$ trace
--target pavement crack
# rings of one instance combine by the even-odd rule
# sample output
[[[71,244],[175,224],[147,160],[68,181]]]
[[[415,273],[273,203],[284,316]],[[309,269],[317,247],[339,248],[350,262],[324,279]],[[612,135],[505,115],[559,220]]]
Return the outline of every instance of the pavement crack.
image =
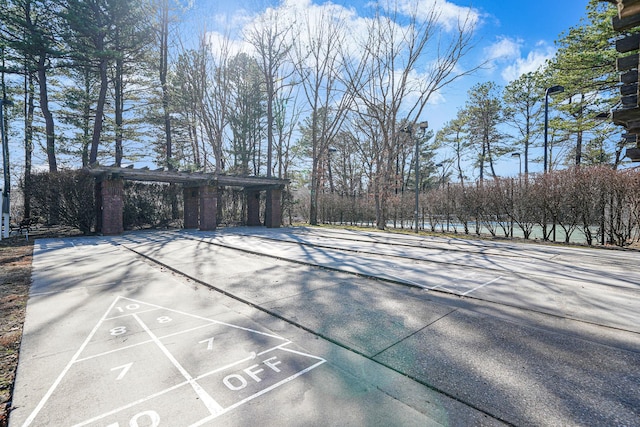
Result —
[[[431,322],[416,330],[412,333],[393,343],[385,348],[374,354],[369,357],[372,359],[374,359],[386,351],[398,344],[410,338],[429,327],[440,320],[459,310],[459,308],[456,308],[432,321]]]

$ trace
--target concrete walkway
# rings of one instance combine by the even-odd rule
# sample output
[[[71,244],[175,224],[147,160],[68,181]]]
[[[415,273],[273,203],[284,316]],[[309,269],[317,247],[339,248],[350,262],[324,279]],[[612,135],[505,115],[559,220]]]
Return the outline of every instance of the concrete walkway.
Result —
[[[452,241],[380,234],[316,235],[306,229],[232,229],[213,233],[173,232],[130,233],[123,236],[37,241],[34,256],[34,272],[10,426],[31,425],[245,425],[259,421],[261,425],[500,425],[636,425],[640,415],[640,335],[637,331],[638,282],[628,281],[617,266],[606,267],[610,253],[588,252],[520,245]],[[376,275],[395,282],[413,281],[413,288],[365,277]],[[433,292],[438,283],[446,283],[449,293]],[[624,262],[633,262],[638,254],[624,254]],[[584,261],[578,268],[570,268],[576,257]],[[526,270],[527,262],[537,267],[531,275]]]
[[[485,415],[381,365],[247,305],[159,269],[122,247],[118,240],[96,237],[37,241],[34,254],[34,271],[11,415],[10,426],[116,426],[279,425],[448,425],[452,423],[471,425],[499,424]],[[271,275],[268,261],[249,266],[243,256],[217,254],[210,261],[225,268],[228,273],[250,268],[259,276],[265,277],[265,284],[277,278]],[[188,246],[194,242],[176,237],[170,241]],[[155,241],[154,234],[144,234],[140,237]]]

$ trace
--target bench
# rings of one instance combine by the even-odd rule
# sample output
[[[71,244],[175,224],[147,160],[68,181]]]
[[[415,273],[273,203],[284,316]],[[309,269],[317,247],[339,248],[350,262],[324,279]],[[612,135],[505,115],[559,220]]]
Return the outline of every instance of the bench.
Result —
[[[37,219],[35,218],[23,218],[17,225],[15,224],[11,224],[10,227],[10,231],[17,231],[17,233],[22,234],[28,234],[31,230],[33,226],[37,224]]]

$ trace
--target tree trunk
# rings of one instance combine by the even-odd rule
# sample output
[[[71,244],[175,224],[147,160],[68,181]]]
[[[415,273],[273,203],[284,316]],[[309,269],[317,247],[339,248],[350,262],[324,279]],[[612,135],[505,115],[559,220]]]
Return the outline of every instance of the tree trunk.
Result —
[[[38,78],[39,84],[40,106],[45,122],[46,144],[46,149],[49,168],[50,172],[57,172],[57,163],[55,151],[55,144],[54,123],[53,116],[49,108],[46,69],[46,55],[41,52],[38,63]]]
[[[33,81],[33,74],[27,72],[25,66],[25,121],[24,125],[25,151],[25,165],[23,189],[24,205],[24,210],[23,217],[26,218],[30,217],[31,183],[32,155],[33,151],[33,132],[34,102],[35,91]]]
[[[582,143],[583,135],[583,131],[579,130],[577,133],[576,149],[575,158],[575,164],[579,166],[581,163]]]
[[[117,167],[121,167],[123,155],[123,102],[124,104],[123,95],[123,59],[121,55],[116,60],[115,88],[115,100],[114,98],[115,106],[115,164]]]
[[[171,120],[169,106],[169,89],[167,85],[168,61],[168,42],[169,8],[168,1],[164,0],[162,4],[162,17],[160,39],[160,58],[159,75],[162,91],[162,103],[163,109],[166,151],[165,156],[167,167],[170,171],[174,169],[172,161],[172,148],[171,125]]]
[[[106,99],[108,81],[107,70],[107,59],[102,58],[99,63],[100,87],[99,95],[97,103],[90,154],[89,159],[89,164],[92,165],[96,163],[103,124],[104,107]],[[103,46],[98,46],[99,51],[103,51]]]

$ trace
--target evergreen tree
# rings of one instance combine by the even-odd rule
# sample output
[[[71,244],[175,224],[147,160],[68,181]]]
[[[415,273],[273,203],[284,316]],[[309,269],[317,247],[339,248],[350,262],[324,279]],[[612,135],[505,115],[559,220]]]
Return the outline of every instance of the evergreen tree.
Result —
[[[500,131],[499,126],[503,123],[504,113],[499,86],[492,82],[478,83],[468,91],[469,98],[465,106],[464,113],[466,117],[466,130],[471,143],[478,149],[477,165],[479,169],[479,178],[482,183],[484,179],[487,162],[492,177],[497,178],[494,163],[497,158],[509,150],[504,144],[505,135]]]
[[[587,17],[582,19],[580,25],[571,28],[561,36],[557,43],[558,52],[549,65],[546,87],[554,85],[562,85],[565,89],[564,93],[556,95],[554,107],[561,111],[566,118],[558,122],[561,129],[570,133],[575,138],[573,152],[575,165],[581,164],[585,136],[602,125],[602,121],[597,118],[598,114],[609,111],[619,98],[617,91],[618,76],[616,68],[616,60],[617,54],[614,43],[616,36],[611,24],[611,19],[616,13],[616,9],[608,3],[590,0],[587,9]]]
[[[532,143],[536,140],[535,135],[540,135],[539,129],[543,118],[543,108],[544,92],[541,73],[537,72],[530,72],[522,75],[517,79],[508,84],[505,88],[503,96],[505,108],[504,112],[506,122],[517,130],[515,141],[516,147],[521,147],[524,160],[524,174],[529,174],[529,154]]]

